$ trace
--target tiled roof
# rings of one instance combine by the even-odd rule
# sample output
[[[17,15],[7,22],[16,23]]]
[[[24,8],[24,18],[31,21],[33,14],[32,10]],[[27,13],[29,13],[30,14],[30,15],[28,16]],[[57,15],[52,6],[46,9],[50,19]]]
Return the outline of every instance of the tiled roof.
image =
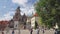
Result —
[[[7,26],[7,24],[10,22],[8,21],[0,21],[0,29],[4,30]]]
[[[39,15],[36,13],[33,15],[36,17]]]

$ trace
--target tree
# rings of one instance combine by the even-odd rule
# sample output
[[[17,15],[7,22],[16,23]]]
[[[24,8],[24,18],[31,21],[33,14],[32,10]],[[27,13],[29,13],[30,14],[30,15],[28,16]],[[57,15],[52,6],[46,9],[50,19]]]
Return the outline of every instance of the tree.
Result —
[[[42,25],[43,23],[46,27],[50,28],[54,27],[56,23],[57,23],[60,28],[60,0],[40,0],[36,2],[38,3],[35,4],[36,13],[37,12],[41,19]]]

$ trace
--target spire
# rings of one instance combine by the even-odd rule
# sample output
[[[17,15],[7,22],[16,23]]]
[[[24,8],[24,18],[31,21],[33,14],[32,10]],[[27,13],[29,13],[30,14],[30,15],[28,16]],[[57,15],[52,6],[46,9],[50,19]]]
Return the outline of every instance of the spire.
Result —
[[[22,21],[25,22],[27,21],[27,17],[25,13],[24,14],[22,17]]]
[[[25,14],[24,12],[24,16],[27,16]]]
[[[18,6],[17,9],[18,10],[20,11],[20,6]]]
[[[34,14],[32,10],[32,14],[31,14],[33,18]]]
[[[18,12],[22,12],[20,10],[20,6],[18,6],[16,10]]]
[[[26,17],[26,14],[24,13],[23,17]]]
[[[17,9],[20,9],[20,7],[19,5]]]
[[[17,8],[14,16],[13,19],[17,21],[20,19],[21,19],[21,13],[20,15],[21,10],[20,12],[20,7],[18,6]]]
[[[32,16],[34,14],[32,10]]]

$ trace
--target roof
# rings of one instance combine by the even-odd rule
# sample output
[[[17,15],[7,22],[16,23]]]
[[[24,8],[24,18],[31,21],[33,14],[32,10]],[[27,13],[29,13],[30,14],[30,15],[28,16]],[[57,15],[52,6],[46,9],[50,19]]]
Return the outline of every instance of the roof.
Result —
[[[33,15],[36,17],[39,15],[36,13]]]
[[[8,21],[0,21],[0,29],[4,30],[7,26],[7,24],[10,22]]]
[[[4,23],[4,25],[8,24],[8,21],[0,21],[0,24],[3,25]]]

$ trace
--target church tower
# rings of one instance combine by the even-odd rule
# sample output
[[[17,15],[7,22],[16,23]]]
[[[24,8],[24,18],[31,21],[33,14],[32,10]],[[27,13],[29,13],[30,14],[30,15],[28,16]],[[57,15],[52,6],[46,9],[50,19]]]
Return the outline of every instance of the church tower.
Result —
[[[21,21],[21,16],[20,11],[21,13],[20,8],[19,6],[16,10],[16,12],[14,16],[13,15],[13,20],[16,21]]]
[[[21,13],[20,8],[19,6],[16,10],[16,12],[14,16],[13,17],[14,24],[14,28],[18,28],[19,25],[22,17],[21,16],[20,11]]]

